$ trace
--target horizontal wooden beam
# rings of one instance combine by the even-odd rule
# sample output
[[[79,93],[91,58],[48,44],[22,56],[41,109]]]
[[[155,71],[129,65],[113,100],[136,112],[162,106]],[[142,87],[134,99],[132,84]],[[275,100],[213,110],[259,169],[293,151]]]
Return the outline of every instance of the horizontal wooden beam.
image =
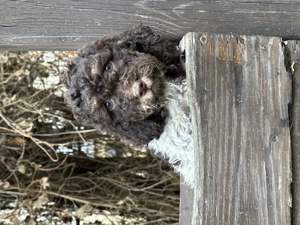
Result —
[[[291,224],[290,216],[291,198],[291,155],[288,105],[291,101],[291,80],[284,61],[284,51],[281,38],[272,37],[204,34],[197,33],[188,33],[181,42],[181,49],[185,51],[187,76],[190,94],[195,154],[195,183],[191,224],[212,224],[235,225],[245,224],[254,225],[264,225],[269,224],[276,225]]]
[[[14,0],[16,1],[1,1],[0,8],[1,13],[0,20],[0,49],[5,50],[75,50],[87,43],[100,37],[125,30],[142,23],[162,32],[163,36],[180,40],[183,35],[190,31],[220,33],[233,33],[237,34],[278,36],[286,38],[299,38],[300,20],[299,14],[300,2],[296,0],[269,0],[259,1],[239,0],[219,1],[215,0],[209,1],[204,0],[196,1],[168,0],[164,1],[132,0],[88,0],[84,1],[62,0],[41,1]]]

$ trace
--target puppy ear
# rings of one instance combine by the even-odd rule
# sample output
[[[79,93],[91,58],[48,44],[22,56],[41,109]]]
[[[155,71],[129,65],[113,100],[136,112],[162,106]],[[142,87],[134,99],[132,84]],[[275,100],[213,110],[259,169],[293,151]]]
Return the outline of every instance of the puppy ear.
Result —
[[[160,39],[160,35],[156,34],[149,26],[144,26],[140,25],[139,27],[133,29],[132,32],[136,37],[136,42],[143,45],[153,45],[157,43]]]
[[[135,50],[140,52],[144,52],[144,48],[147,46],[152,46],[156,44],[160,40],[160,36],[154,33],[154,32],[150,27],[141,25],[128,31],[123,32],[119,35],[115,36],[111,39],[110,40],[111,42],[116,43],[122,48],[126,48],[131,50]]]
[[[75,64],[72,62],[68,62],[66,67],[64,71],[60,74],[60,78],[63,84],[66,88],[69,88],[70,86],[70,78],[72,71],[74,74],[74,68]]]
[[[100,51],[101,51],[106,48],[108,48],[107,43],[105,42],[109,42],[112,41],[108,38],[104,39],[101,39],[94,42],[92,42],[88,44],[83,48],[78,51],[77,53],[78,57],[85,58],[86,58],[91,55],[94,55]]]

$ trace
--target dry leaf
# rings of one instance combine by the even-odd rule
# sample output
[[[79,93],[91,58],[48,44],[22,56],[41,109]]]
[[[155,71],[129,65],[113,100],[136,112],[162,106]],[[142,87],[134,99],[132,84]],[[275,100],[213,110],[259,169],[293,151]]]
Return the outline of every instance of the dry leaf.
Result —
[[[24,146],[26,142],[25,141],[23,138],[19,137],[13,137],[15,138],[11,138],[7,140],[7,144],[11,145],[20,146]]]
[[[33,208],[36,209],[41,209],[44,204],[45,206],[46,202],[47,204],[49,200],[46,194],[44,192],[43,194],[39,196],[37,200],[33,202]]]
[[[18,126],[27,132],[31,131],[34,125],[32,121],[32,119],[23,119],[22,121],[18,122]]]
[[[0,188],[5,189],[9,188],[10,187],[10,183],[7,181],[2,181],[4,182],[0,181]]]
[[[46,190],[46,187],[50,187],[50,185],[48,181],[48,177],[43,177],[40,179],[40,183],[43,189]]]
[[[87,213],[91,212],[93,208],[88,204],[86,204],[84,205],[75,211],[74,216],[80,219],[84,219],[86,217],[86,213]]]
[[[26,174],[26,168],[24,164],[18,164],[18,168],[17,166],[19,172],[23,174]]]

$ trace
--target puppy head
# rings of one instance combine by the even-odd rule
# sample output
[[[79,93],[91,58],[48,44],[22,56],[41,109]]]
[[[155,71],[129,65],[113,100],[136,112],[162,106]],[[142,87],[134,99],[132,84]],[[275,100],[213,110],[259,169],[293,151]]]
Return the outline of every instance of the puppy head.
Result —
[[[87,125],[101,125],[105,128],[107,124],[111,125],[116,124],[121,124],[143,120],[158,111],[160,106],[164,98],[165,82],[163,64],[156,58],[150,55],[120,47],[117,43],[101,40],[87,46],[87,47],[79,52],[77,56],[68,65],[67,71],[61,75],[62,81],[67,89],[65,96],[65,101],[72,110],[76,119]]]

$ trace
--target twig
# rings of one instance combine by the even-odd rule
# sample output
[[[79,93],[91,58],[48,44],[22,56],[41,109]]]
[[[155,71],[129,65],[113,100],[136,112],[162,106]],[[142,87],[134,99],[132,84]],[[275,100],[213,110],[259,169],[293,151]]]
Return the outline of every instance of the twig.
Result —
[[[26,137],[30,139],[40,148],[44,151],[53,162],[57,162],[59,159],[58,154],[57,156],[56,150],[53,148],[54,147],[47,142],[41,141],[39,139],[32,137],[32,135],[28,133],[26,133],[16,124],[9,119],[4,116],[0,109],[0,116],[5,122],[8,126],[12,128],[14,132],[24,137]],[[47,146],[52,150],[56,157],[56,159],[54,159],[42,145],[44,145],[43,144]]]

